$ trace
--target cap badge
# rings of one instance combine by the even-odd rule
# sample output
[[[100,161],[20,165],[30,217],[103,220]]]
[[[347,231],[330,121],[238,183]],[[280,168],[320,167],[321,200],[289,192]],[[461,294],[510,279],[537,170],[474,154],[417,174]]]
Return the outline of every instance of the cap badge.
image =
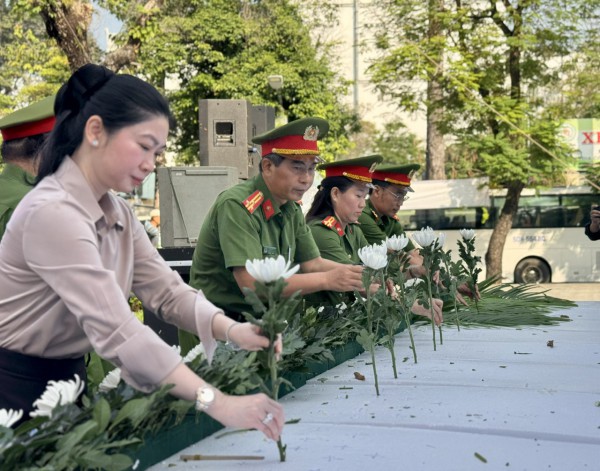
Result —
[[[305,129],[304,136],[303,135],[304,140],[313,141],[317,141],[319,133],[319,128],[316,126],[310,125]]]
[[[377,162],[374,162],[369,169],[369,173],[373,173],[375,170],[377,166]]]

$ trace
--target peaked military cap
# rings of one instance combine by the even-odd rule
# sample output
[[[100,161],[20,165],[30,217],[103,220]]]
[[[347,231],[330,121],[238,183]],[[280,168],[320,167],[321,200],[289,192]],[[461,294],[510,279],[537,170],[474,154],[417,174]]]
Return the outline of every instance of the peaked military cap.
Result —
[[[397,165],[388,164],[378,167],[372,176],[373,180],[378,180],[405,187],[409,191],[414,191],[410,186],[411,178],[414,172],[420,168],[420,164],[409,164]]]
[[[273,153],[288,157],[313,156],[318,156],[319,152],[317,144],[317,140],[323,138],[327,133],[329,129],[329,125],[327,121],[321,118],[309,117],[293,121],[277,128],[257,136],[252,139],[253,143],[261,145],[261,157]]]
[[[14,112],[0,119],[0,130],[5,141],[23,138],[49,132],[53,129],[55,121],[54,110],[55,95],[46,98]]]
[[[375,154],[373,155],[365,156],[356,158],[330,162],[320,164],[317,168],[325,171],[325,178],[340,176],[343,176],[355,181],[370,183],[372,182],[372,175],[377,165],[383,161],[383,156]]]

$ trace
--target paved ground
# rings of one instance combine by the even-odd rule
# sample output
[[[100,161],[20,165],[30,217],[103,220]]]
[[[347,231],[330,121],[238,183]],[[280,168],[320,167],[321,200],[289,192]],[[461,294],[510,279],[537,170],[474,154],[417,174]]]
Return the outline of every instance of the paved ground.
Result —
[[[600,301],[600,283],[550,283],[539,285],[540,290],[549,290],[548,294],[555,297],[576,301]]]
[[[600,469],[600,302],[581,302],[578,307],[563,311],[574,320],[550,327],[500,328],[444,329],[444,343],[433,352],[430,326],[419,326],[414,333],[419,363],[413,364],[408,345],[408,333],[402,332],[397,338],[396,350],[399,361],[399,378],[393,379],[388,351],[380,348],[376,353],[381,395],[376,397],[369,355],[363,354],[324,373],[281,400],[288,419],[299,418],[300,423],[286,426],[283,438],[288,447],[288,461],[280,464],[275,444],[266,440],[257,431],[224,435],[220,431],[149,469],[156,470],[273,470],[324,471],[376,469],[380,471],[411,470],[477,471],[518,470],[592,471]],[[263,457],[262,461],[180,461],[179,454],[248,455]],[[364,382],[355,379],[355,371],[365,376]]]

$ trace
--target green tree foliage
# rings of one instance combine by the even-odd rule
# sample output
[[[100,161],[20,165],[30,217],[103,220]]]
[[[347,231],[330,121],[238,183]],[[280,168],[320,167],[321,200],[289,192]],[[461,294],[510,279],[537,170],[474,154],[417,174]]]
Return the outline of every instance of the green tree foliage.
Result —
[[[429,105],[424,98],[424,87],[415,87],[414,79],[427,80],[435,69],[435,57],[439,55],[440,44],[444,44],[445,116],[445,132],[454,135],[462,147],[475,153],[473,173],[480,171],[489,176],[492,185],[508,188],[509,194],[498,225],[493,233],[487,258],[488,276],[500,272],[504,241],[517,208],[521,190],[525,186],[542,186],[556,183],[564,168],[572,164],[568,151],[559,139],[557,130],[561,119],[572,116],[559,117],[550,111],[554,98],[552,91],[563,77],[564,63],[576,54],[584,54],[590,49],[584,47],[597,27],[599,0],[517,0],[469,2],[447,2],[436,14],[445,36],[445,42],[427,36],[425,28],[428,12],[425,5],[415,0],[378,2],[382,27],[377,30],[377,45],[382,55],[372,66],[372,76],[379,89],[397,102],[399,107],[409,111]],[[583,22],[582,11],[587,16]]]
[[[236,0],[167,0],[154,20],[161,25],[144,38],[139,57],[140,69],[153,83],[167,85],[171,80],[178,84],[177,89],[167,91],[178,123],[177,152],[183,162],[196,162],[199,156],[198,103],[200,99],[246,99],[255,104],[266,104],[279,107],[280,100],[289,120],[311,115],[324,117],[331,122],[330,135],[326,142],[325,158],[330,158],[348,148],[347,131],[356,126],[354,117],[341,105],[339,98],[346,90],[346,84],[332,70],[327,47],[319,53],[311,41],[309,28],[295,3],[280,0],[244,1]],[[279,93],[268,86],[268,75],[283,75],[284,86]]]
[[[48,37],[43,22],[38,13],[28,2],[4,1],[0,3],[0,45],[0,112],[1,116],[20,108],[54,93],[69,74],[66,57],[62,53]]]

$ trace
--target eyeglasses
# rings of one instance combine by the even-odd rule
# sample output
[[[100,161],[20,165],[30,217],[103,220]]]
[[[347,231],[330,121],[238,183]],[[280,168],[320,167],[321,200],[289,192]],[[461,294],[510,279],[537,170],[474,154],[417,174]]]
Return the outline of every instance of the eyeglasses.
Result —
[[[302,176],[306,174],[310,176],[314,175],[316,171],[316,164],[314,164],[309,166],[305,165],[299,161],[294,159],[290,159],[282,156],[280,157],[284,160],[289,160],[291,164],[290,167],[294,174],[298,176]]]
[[[405,201],[409,199],[410,198],[407,194],[406,192],[395,193],[387,188],[383,188],[384,190],[388,192],[398,201]]]

